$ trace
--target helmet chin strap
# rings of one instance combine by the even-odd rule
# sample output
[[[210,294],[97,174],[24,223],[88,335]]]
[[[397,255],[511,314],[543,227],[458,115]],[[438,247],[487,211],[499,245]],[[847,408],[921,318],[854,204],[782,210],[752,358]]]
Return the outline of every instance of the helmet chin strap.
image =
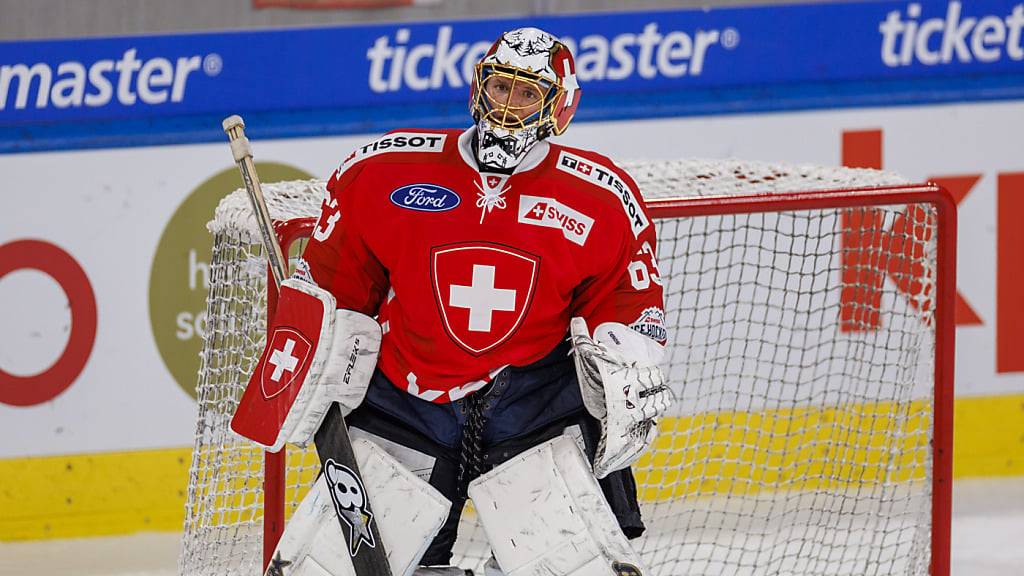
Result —
[[[533,146],[539,141],[537,127],[522,130],[510,131],[494,126],[485,120],[479,120],[477,124],[477,132],[475,142],[476,156],[481,169],[490,171],[511,173],[522,161]]]

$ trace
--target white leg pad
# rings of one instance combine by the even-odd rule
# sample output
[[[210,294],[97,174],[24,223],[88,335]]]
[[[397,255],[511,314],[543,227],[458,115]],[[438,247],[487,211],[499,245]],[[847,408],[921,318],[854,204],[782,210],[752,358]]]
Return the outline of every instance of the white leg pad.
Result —
[[[647,573],[640,567],[639,556],[632,548],[620,528],[581,450],[571,438],[563,435],[520,454],[469,484],[468,494],[473,501],[498,564],[507,576],[592,576]]]
[[[405,468],[382,449],[369,440],[359,439],[353,441],[353,446],[370,502],[374,521],[377,525],[386,550],[393,576],[410,576],[416,570],[419,560],[447,518],[451,503],[432,487]],[[291,518],[275,551],[274,560],[279,566],[280,572],[267,571],[277,576],[356,576],[331,496],[326,474],[320,476]]]
[[[356,576],[350,557],[346,552],[344,536],[338,521],[325,476],[320,476],[293,514],[278,544],[266,576]]]

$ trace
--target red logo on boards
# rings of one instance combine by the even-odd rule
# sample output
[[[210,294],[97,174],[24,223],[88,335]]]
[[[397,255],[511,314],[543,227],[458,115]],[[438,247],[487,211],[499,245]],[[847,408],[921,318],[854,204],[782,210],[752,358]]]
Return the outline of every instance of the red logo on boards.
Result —
[[[261,386],[264,398],[270,399],[280,394],[294,382],[305,375],[308,367],[312,345],[304,335],[294,329],[285,327],[278,327],[273,333],[264,364],[261,369]]]
[[[480,355],[507,341],[521,325],[534,295],[539,271],[540,257],[512,247],[477,242],[447,245],[432,249],[431,269],[434,294],[445,330],[455,343],[472,355]]]

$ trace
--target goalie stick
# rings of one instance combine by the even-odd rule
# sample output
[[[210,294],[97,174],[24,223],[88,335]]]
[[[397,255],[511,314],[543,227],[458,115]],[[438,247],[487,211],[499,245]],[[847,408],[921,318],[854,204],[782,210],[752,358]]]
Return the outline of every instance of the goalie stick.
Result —
[[[256,170],[249,141],[244,133],[244,122],[240,116],[232,115],[223,121],[222,126],[228,137],[234,159],[239,169],[254,212],[275,284],[278,289],[287,276],[286,260],[274,233],[272,221],[264,198]],[[360,518],[345,518],[344,510],[338,509],[338,520],[346,540],[346,548],[350,553],[356,576],[392,576],[390,568],[376,522],[372,520],[369,499],[367,499]],[[314,442],[321,465],[321,473],[328,468],[328,462],[348,468],[359,484],[363,485],[362,479],[344,420],[339,406],[335,402],[330,408],[321,426],[315,435]],[[288,559],[273,558],[266,567],[268,576],[286,576]],[[366,541],[371,545],[359,545]]]

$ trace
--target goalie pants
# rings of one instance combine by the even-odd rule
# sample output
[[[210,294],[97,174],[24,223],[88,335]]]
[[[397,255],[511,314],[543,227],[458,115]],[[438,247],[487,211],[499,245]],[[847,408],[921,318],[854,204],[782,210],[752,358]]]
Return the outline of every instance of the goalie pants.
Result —
[[[563,343],[542,360],[525,367],[509,367],[498,374],[488,386],[461,400],[447,404],[435,404],[418,398],[395,386],[379,370],[374,374],[364,403],[347,417],[347,423],[351,427],[384,439],[385,449],[402,452],[397,457],[453,503],[450,515],[421,560],[421,565],[446,565],[450,563],[468,483],[491,468],[526,450],[566,432],[581,440],[588,458],[593,460],[600,432],[599,422],[588,414],[583,406],[568,345]],[[612,473],[598,482],[627,538],[636,538],[644,532],[636,494],[636,484],[629,468]]]

